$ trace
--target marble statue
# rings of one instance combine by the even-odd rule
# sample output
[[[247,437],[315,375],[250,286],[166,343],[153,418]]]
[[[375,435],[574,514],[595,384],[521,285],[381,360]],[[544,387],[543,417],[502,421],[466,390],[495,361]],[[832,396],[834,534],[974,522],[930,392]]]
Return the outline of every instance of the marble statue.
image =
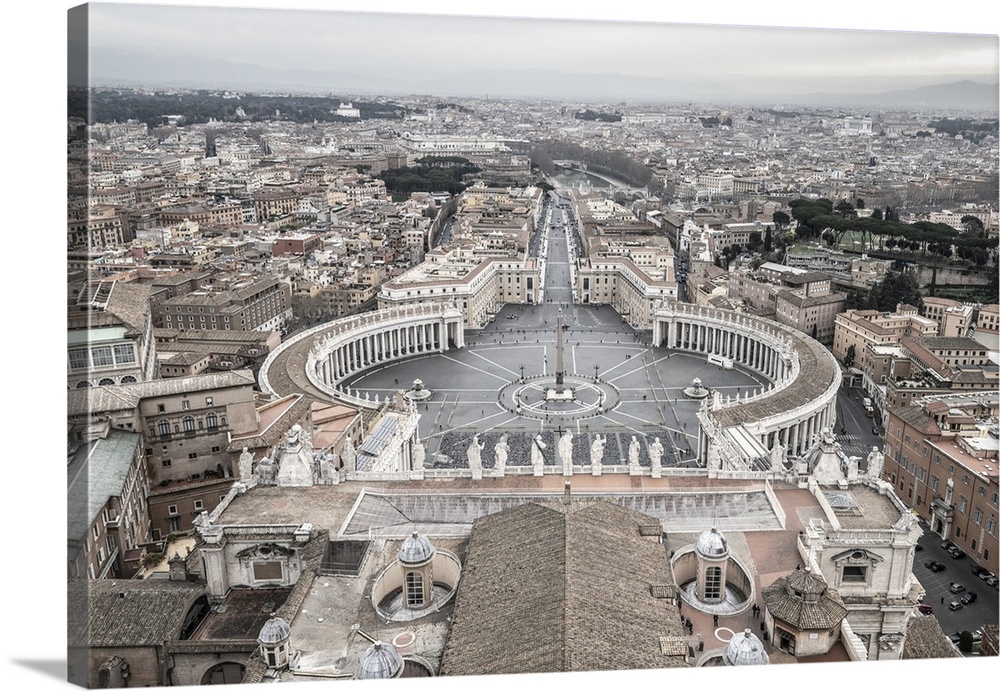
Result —
[[[470,468],[481,468],[482,463],[481,456],[481,452],[485,445],[479,442],[479,435],[475,434],[470,445],[467,450],[467,456]]]
[[[547,446],[542,439],[541,434],[537,434],[533,441],[531,449],[531,461],[534,472],[534,475],[542,475],[545,461],[544,456],[544,450]]]
[[[412,445],[412,460],[413,470],[423,470],[426,456],[426,451],[424,445],[418,440]]]
[[[661,461],[664,450],[664,448],[658,437],[654,437],[654,442],[650,444],[648,452],[651,460],[651,467],[655,476],[658,476],[661,468]]]
[[[249,451],[247,447],[243,447],[242,452],[239,458],[239,480],[246,484],[250,483],[253,478],[253,454]]]
[[[572,450],[572,442],[573,436],[571,430],[566,430],[560,438],[558,442],[558,451],[559,457],[562,463],[564,476],[571,476],[573,473]]]
[[[485,445],[479,442],[479,435],[475,434],[470,445],[467,450],[467,455],[469,467],[472,471],[472,475],[473,479],[482,479],[482,463],[481,452]]]
[[[507,437],[504,433],[494,447],[495,457],[495,469],[503,471],[505,468],[510,448],[507,442]]]
[[[640,444],[635,435],[632,435],[628,450],[628,461],[630,469],[639,469],[639,464]]]
[[[602,463],[606,441],[606,437],[602,437],[600,434],[596,434],[595,438],[591,445],[590,451],[591,455],[592,474],[597,475],[601,474]]]
[[[356,450],[353,444],[352,437],[348,435],[341,453],[341,457],[344,463],[344,468],[349,471],[357,471]]]
[[[877,446],[873,446],[871,451],[867,457],[867,464],[866,475],[869,477],[877,480],[881,479],[881,475],[883,467],[884,455],[879,451]]]

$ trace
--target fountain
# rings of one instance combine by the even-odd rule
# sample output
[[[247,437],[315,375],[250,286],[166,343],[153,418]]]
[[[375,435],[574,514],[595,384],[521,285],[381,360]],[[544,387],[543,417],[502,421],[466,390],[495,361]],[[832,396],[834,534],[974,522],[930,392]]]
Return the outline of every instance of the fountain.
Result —
[[[423,382],[419,379],[415,379],[413,382],[412,388],[404,392],[403,394],[406,399],[412,401],[422,401],[431,397],[432,391],[423,387]]]
[[[683,394],[685,398],[699,400],[706,398],[711,393],[707,388],[703,387],[700,378],[695,378],[692,383],[692,385],[683,389]]]

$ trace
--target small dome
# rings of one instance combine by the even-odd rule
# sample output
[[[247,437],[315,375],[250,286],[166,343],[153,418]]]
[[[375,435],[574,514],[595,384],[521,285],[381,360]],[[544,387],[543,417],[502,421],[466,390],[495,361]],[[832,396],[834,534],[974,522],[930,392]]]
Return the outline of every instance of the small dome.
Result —
[[[427,537],[421,535],[414,531],[411,536],[404,541],[399,551],[397,558],[399,562],[408,565],[416,565],[424,563],[430,560],[435,555],[435,549]]]
[[[760,665],[769,663],[769,659],[760,640],[747,628],[743,633],[735,633],[726,646],[723,653],[726,664],[732,666]]]
[[[262,627],[258,636],[258,640],[261,644],[268,645],[275,645],[286,641],[290,636],[290,627],[284,619],[277,617],[276,613],[272,612],[271,617]]]
[[[404,663],[402,658],[392,645],[389,645],[377,640],[361,657],[355,675],[356,679],[381,679],[396,678],[402,674]]]
[[[698,539],[695,546],[698,553],[706,557],[715,558],[719,558],[727,556],[729,552],[728,545],[726,538],[713,527],[709,531],[705,531]]]

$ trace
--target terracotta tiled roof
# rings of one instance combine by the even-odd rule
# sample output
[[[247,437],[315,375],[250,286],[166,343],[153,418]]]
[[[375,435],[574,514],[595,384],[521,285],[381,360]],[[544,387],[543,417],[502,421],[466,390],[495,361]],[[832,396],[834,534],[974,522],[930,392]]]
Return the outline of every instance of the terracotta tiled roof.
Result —
[[[459,587],[451,631],[442,658],[442,675],[612,670],[687,666],[686,657],[666,653],[660,641],[684,635],[672,601],[651,597],[651,586],[670,587],[670,571],[663,544],[639,536],[639,527],[650,520],[645,515],[604,502],[575,501],[571,503],[530,503],[476,520],[470,540],[468,556]]]
[[[801,630],[830,630],[838,626],[847,614],[847,609],[837,594],[826,589],[821,578],[803,571],[780,578],[761,592],[768,613],[776,619],[783,621]],[[801,596],[794,594],[795,589],[806,596]],[[823,595],[817,595],[824,590]]]
[[[186,614],[194,600],[206,590],[204,585],[186,581],[101,579],[88,581],[76,580],[70,583],[68,594],[68,647],[133,647],[162,645],[178,637]]]
[[[903,659],[917,659],[962,657],[962,655],[946,636],[941,628],[937,619],[933,616],[915,616],[908,622],[902,655]]]

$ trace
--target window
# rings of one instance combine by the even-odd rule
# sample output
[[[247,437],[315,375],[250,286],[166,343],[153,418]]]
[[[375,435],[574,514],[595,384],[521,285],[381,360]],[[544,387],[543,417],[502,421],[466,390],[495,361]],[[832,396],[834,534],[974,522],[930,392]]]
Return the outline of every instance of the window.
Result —
[[[210,429],[214,429],[218,427],[218,416],[214,413],[208,413],[205,418],[206,426]]]
[[[197,510],[202,510],[203,508],[203,500],[199,500],[195,499],[193,503],[194,503],[194,509]]]
[[[169,505],[168,508],[168,515],[175,515],[178,513],[177,506],[175,505]]]
[[[845,565],[843,569],[842,580],[843,583],[867,583],[867,567],[858,565]]]
[[[92,349],[91,353],[93,365],[96,367],[103,366],[109,366],[114,364],[111,346],[104,346],[102,347],[96,347]]]
[[[213,397],[210,396],[205,398],[205,405],[208,406],[212,406],[213,404]]]
[[[937,476],[931,474],[930,482],[930,486],[932,490],[937,491],[939,483],[939,480]]]
[[[195,425],[194,418],[190,416],[186,416],[183,420],[183,425],[185,433],[192,434],[195,430]]]
[[[996,526],[996,522],[995,518],[991,516],[991,517],[987,519],[986,526],[986,531],[992,535],[995,534]]]
[[[171,459],[165,459],[161,461],[161,463],[162,467],[167,468],[171,467],[172,463]]]
[[[195,460],[198,456],[199,455],[195,452],[193,452],[188,454],[188,458],[193,460],[194,458]]]
[[[132,344],[120,344],[114,346],[114,355],[115,359],[118,364],[126,364],[135,362],[135,354]]]
[[[417,572],[407,572],[406,577],[406,601],[408,607],[420,607],[424,605],[423,582],[422,575]]]
[[[707,568],[705,572],[705,599],[711,601],[716,601],[720,599],[722,595],[721,568],[716,566],[712,566]]]
[[[157,412],[161,413],[165,412],[165,408],[164,404],[157,404]]]
[[[967,508],[967,500],[964,496],[960,496],[958,504],[958,509],[961,513],[965,513]]]
[[[982,520],[982,511],[978,508],[974,510],[973,521],[977,524],[981,524]]]
[[[74,370],[79,369],[86,369],[89,365],[89,353],[87,349],[75,349],[69,351],[69,360],[70,368]]]
[[[183,400],[182,403],[182,409],[185,410],[190,410],[190,401],[188,400]]]

